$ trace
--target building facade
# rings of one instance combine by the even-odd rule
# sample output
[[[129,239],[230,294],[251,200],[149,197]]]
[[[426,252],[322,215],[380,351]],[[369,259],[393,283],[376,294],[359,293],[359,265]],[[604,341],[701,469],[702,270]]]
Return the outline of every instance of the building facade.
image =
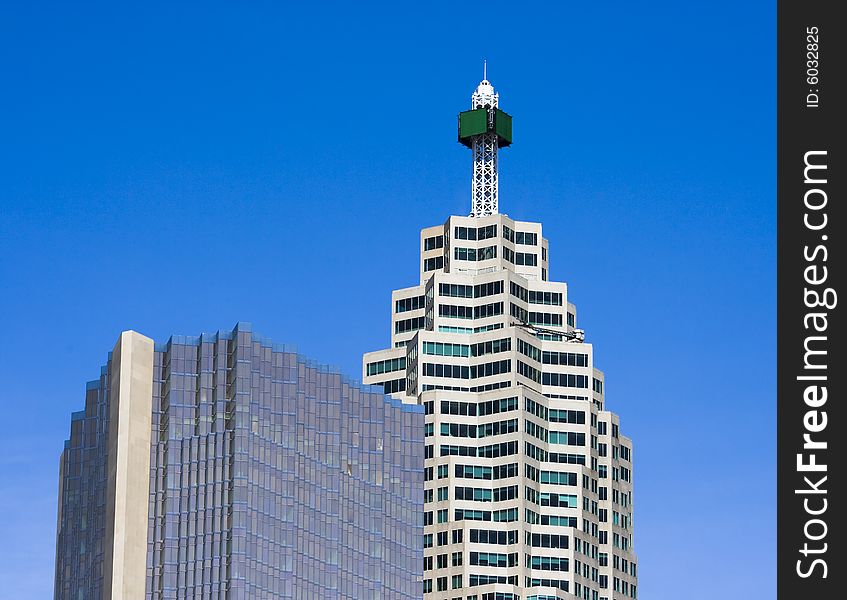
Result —
[[[402,403],[350,381],[252,333],[248,324],[240,323],[233,331],[195,337],[173,337],[161,346],[136,332],[123,332],[98,379],[87,385],[85,409],[72,415],[70,437],[61,456],[55,587],[56,600],[201,598],[237,600],[295,598],[419,598],[422,563],[421,490],[423,486],[423,408]]]
[[[569,301],[567,284],[548,280],[549,248],[539,223],[516,221],[498,212],[497,150],[511,143],[511,118],[498,107],[498,95],[485,79],[473,94],[472,109],[459,115],[459,140],[474,152],[471,216],[451,216],[444,224],[421,230],[419,284],[392,293],[391,348],[366,354],[363,359],[363,381],[383,385],[385,392],[425,408],[424,560],[423,597],[429,600],[605,600],[637,597],[637,561],[633,548],[632,441],[622,435],[618,416],[606,409],[604,374],[595,366],[593,348],[577,325],[577,308]]]

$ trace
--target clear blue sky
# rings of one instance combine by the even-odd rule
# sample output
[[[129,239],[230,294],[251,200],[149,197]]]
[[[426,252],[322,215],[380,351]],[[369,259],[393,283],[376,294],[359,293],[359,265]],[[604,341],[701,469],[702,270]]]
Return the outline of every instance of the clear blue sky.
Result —
[[[541,221],[551,246],[551,278],[566,281],[607,382],[607,401],[635,441],[635,544],[640,560],[640,592],[643,599],[771,598],[775,592],[775,6],[773,2],[645,2],[481,4],[316,3],[184,4],[146,2],[136,6],[18,3],[0,8],[0,375],[4,424],[0,444],[0,575],[4,597],[41,600],[52,591],[58,458],[72,412],[83,407],[85,381],[94,379],[121,330],[132,328],[160,340],[252,322],[255,330],[358,377],[362,352],[387,345],[391,289],[416,284],[418,229],[469,211],[470,153],[455,141],[456,113],[467,108],[485,57],[504,109],[514,115],[514,143],[501,157],[501,210],[518,219]]]

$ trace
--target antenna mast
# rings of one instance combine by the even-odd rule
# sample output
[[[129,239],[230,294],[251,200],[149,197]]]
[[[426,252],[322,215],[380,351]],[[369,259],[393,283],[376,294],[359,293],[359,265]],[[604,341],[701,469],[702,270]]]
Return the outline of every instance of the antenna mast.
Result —
[[[511,116],[498,108],[499,96],[487,78],[487,62],[485,60],[483,77],[472,96],[472,109],[459,114],[459,141],[473,150],[472,207],[471,216],[479,217],[498,213],[498,148],[510,145],[512,140]]]

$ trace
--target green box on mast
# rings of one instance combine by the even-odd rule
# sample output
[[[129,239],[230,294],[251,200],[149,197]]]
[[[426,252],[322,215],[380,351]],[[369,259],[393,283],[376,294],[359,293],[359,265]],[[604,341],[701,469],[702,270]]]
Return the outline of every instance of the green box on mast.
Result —
[[[491,132],[497,133],[499,147],[509,146],[512,142],[512,117],[500,109],[494,109],[493,113],[489,113],[489,109],[482,108],[464,111],[459,114],[458,125],[458,141],[469,148],[473,148],[473,137]]]

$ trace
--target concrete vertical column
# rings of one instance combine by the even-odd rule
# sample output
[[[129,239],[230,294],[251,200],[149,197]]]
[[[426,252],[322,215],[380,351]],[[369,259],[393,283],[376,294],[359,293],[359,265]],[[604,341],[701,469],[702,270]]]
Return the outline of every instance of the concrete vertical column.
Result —
[[[108,473],[107,478],[103,600],[143,599],[145,595],[149,496],[154,347],[153,340],[133,331],[122,332],[112,354],[109,375],[109,403]]]

